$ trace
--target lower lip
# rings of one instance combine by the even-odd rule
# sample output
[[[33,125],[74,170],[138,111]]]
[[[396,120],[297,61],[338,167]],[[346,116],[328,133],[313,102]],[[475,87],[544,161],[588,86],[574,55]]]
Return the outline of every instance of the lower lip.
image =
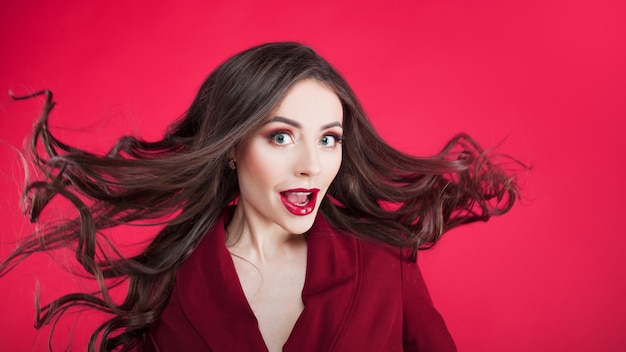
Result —
[[[305,216],[310,214],[314,211],[316,203],[317,195],[319,190],[316,189],[312,190],[290,190],[292,191],[307,192],[311,192],[310,198],[308,202],[303,205],[299,205],[289,202],[283,195],[279,193],[280,194],[280,198],[283,204],[288,211],[293,214],[299,216]]]

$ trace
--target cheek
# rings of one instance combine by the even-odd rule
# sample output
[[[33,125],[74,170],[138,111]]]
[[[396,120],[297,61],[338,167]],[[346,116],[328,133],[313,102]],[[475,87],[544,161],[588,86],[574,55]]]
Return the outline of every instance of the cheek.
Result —
[[[251,145],[242,153],[238,159],[239,176],[240,180],[240,186],[244,187],[243,183],[253,183],[257,187],[262,186],[271,187],[277,184],[280,180],[281,170],[284,164],[277,156],[277,153],[271,151],[270,148],[264,148],[260,146]]]
[[[342,161],[342,153],[340,149],[337,153],[333,153],[328,156],[324,165],[327,177],[329,183],[333,181],[337,174],[340,168]]]

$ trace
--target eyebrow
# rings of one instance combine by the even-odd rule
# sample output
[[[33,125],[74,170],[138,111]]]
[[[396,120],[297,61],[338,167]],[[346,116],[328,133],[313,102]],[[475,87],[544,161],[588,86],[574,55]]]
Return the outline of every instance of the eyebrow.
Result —
[[[288,118],[281,116],[276,116],[264,122],[263,125],[274,122],[280,122],[288,124],[296,128],[301,129],[302,125],[298,122]],[[343,128],[342,124],[339,122],[333,122],[322,126],[320,130],[324,130],[333,127],[337,126]]]

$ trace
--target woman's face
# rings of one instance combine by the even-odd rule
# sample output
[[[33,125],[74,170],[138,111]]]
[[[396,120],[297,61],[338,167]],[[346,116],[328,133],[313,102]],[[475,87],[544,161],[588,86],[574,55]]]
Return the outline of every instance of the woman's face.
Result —
[[[290,234],[301,234],[309,230],[312,225],[320,204],[328,188],[338,172],[342,158],[343,110],[339,99],[333,91],[315,79],[306,79],[295,84],[257,132],[234,153],[240,190],[239,205],[243,207],[245,219],[250,227],[264,228],[278,226]]]

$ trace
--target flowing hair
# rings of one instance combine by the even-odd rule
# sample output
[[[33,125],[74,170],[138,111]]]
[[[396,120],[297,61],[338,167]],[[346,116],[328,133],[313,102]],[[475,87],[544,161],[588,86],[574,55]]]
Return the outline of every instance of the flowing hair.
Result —
[[[47,223],[20,242],[17,248],[0,265],[0,276],[5,274],[30,254],[70,247],[79,265],[99,284],[99,292],[67,294],[38,309],[36,327],[56,321],[68,308],[85,306],[109,313],[112,317],[94,331],[89,342],[89,351],[131,350],[145,341],[150,326],[156,321],[167,304],[175,280],[177,269],[216,222],[225,207],[235,201],[239,191],[235,172],[228,167],[228,154],[255,132],[294,84],[304,79],[315,79],[331,88],[343,105],[344,137],[342,165],[319,210],[333,226],[366,240],[416,250],[432,247],[450,228],[508,212],[519,195],[515,175],[507,173],[467,135],[461,134],[450,140],[440,153],[430,157],[415,157],[397,151],[382,140],[374,130],[350,87],[334,68],[310,48],[297,43],[269,43],[243,51],[218,66],[203,83],[187,112],[170,126],[160,141],[150,142],[128,136],[121,137],[109,152],[99,155],[65,144],[50,132],[48,120],[54,105],[51,92],[44,91],[16,100],[45,94],[46,100],[42,115],[35,125],[28,153],[42,176],[27,183],[24,196],[28,203],[30,220],[36,222],[44,209],[56,195],[69,200],[78,212],[75,218],[58,223]],[[151,221],[164,225],[148,246],[138,254],[124,257],[104,233],[113,227]],[[108,290],[124,281],[128,282],[128,291],[123,302],[114,302]]]

